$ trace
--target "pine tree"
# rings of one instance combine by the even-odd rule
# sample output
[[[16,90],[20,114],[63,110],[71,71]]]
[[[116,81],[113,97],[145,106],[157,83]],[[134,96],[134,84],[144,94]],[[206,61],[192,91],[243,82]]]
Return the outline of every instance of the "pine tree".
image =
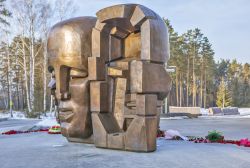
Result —
[[[230,93],[228,89],[225,80],[224,82],[224,78],[221,79],[221,80],[217,94],[217,98],[216,103],[218,107],[222,107],[223,108],[231,105],[232,103],[232,99]]]

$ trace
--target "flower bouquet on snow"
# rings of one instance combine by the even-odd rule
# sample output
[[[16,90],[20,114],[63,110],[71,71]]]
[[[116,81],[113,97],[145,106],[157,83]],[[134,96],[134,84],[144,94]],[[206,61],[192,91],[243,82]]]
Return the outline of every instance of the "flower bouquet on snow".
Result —
[[[61,130],[60,126],[53,126],[49,129],[48,133],[51,134],[61,134]]]

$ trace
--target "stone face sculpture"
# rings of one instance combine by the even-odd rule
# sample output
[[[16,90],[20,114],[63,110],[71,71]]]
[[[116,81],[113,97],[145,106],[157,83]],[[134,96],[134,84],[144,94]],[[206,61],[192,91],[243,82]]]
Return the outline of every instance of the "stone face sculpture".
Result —
[[[59,119],[62,129],[62,134],[70,141],[88,143],[94,143],[96,147],[126,150],[142,152],[148,152],[156,150],[156,139],[157,129],[159,125],[159,116],[164,99],[170,91],[171,84],[171,80],[165,69],[165,64],[169,55],[168,33],[165,24],[161,18],[151,10],[141,5],[133,4],[125,4],[105,8],[97,12],[97,19],[90,17],[82,17],[70,19],[57,24],[51,29],[48,39],[49,71],[53,73],[55,78],[55,84],[51,87],[59,106]]]

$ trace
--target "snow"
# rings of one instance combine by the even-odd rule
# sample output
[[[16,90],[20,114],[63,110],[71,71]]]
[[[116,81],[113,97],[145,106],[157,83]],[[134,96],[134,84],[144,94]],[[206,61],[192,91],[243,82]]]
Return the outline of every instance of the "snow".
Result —
[[[201,118],[222,118],[226,119],[235,118],[250,118],[250,108],[238,108],[238,110],[240,114],[238,115],[213,115],[215,116],[211,115],[208,115],[208,109],[201,109],[201,114],[203,115],[198,117]],[[203,111],[207,111],[207,113],[205,112]]]
[[[55,118],[46,118],[48,119],[44,119],[36,124],[36,126],[46,127],[50,127],[58,125],[59,127],[59,125],[56,120]]]
[[[176,120],[187,119],[190,117],[184,116],[177,116],[175,117],[168,117],[164,118],[166,117],[160,119],[164,120]]]
[[[202,108],[201,107],[200,112],[202,116],[204,115],[208,115],[209,114],[209,110],[204,108]]]
[[[241,115],[250,115],[250,108],[240,108],[238,109],[240,114]]]
[[[13,115],[12,119],[27,119],[25,116],[24,112],[17,111],[13,111]],[[11,114],[9,113],[0,113],[0,118],[11,118]]]
[[[33,118],[28,118],[25,116],[25,112],[17,111],[13,111],[13,117],[10,116],[12,115],[8,112],[0,112],[0,120],[1,118],[16,119],[35,119]],[[47,112],[46,113],[46,117],[43,112],[40,116],[41,117],[36,119],[51,119],[55,118],[55,113]]]
[[[250,115],[227,115],[215,116],[217,115],[213,116],[212,115],[208,116],[198,116],[198,118],[206,118],[210,119],[208,118],[215,119],[213,118],[227,119],[243,118],[250,118]]]

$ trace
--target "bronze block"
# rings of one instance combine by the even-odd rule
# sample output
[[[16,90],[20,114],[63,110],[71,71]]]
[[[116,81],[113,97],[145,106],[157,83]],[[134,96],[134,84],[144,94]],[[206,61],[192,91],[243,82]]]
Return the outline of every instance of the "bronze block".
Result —
[[[128,105],[124,107],[124,118],[134,118],[136,114],[136,106],[131,106],[129,107]],[[133,105],[135,105],[134,103]]]
[[[124,115],[123,117],[124,113],[125,100],[126,84],[126,79],[124,78],[116,78],[115,82],[115,86],[114,105],[114,110],[113,112],[116,119],[121,129],[123,127]]]
[[[126,58],[130,58],[139,59],[141,54],[141,33],[139,32],[137,33],[131,33],[124,41],[124,57]]]
[[[110,33],[110,35],[114,36],[121,39],[125,38],[125,37],[130,33],[122,29],[117,28],[119,27],[116,27],[112,28],[112,29]]]
[[[107,133],[103,125],[102,121],[101,121],[98,113],[96,113],[92,112],[92,123],[93,127],[94,141],[95,146],[98,147],[106,148],[107,146]]]
[[[100,47],[101,39],[101,31],[96,29],[97,28],[93,28],[92,31],[92,56],[95,57],[100,57],[101,55],[101,47],[100,49],[101,45]]]
[[[132,25],[130,21],[130,18],[134,9],[136,5],[137,4],[120,4],[122,5],[117,5],[105,8],[97,12],[96,16],[97,15],[99,22],[103,23],[107,23],[113,27],[117,27],[121,28],[125,31],[129,32],[133,32],[135,29]]]
[[[105,8],[104,8],[100,10],[96,13],[97,16],[100,21],[100,22],[104,22],[111,19],[116,18],[130,18],[131,14],[134,9],[136,5],[137,4],[121,4],[119,5],[112,6]]]
[[[141,26],[141,25],[145,20],[150,19],[154,19],[156,18],[156,14],[151,10],[146,7],[141,5],[137,5],[130,20],[130,22],[131,22],[133,26]]]
[[[123,40],[110,35],[110,39],[109,37],[110,42],[110,46],[109,51],[110,61],[118,59],[123,57],[123,48],[122,46]]]
[[[162,110],[162,105],[161,107],[157,107],[157,128],[160,128],[160,116],[162,112],[163,108]]]
[[[100,113],[92,112],[92,118],[94,138],[94,142],[97,147],[101,147],[106,148],[108,147],[108,135],[111,137],[109,138],[111,142],[116,139],[113,136],[112,138],[112,134],[115,134],[121,132],[121,130],[118,125],[113,115],[106,113]],[[116,142],[118,143],[112,147],[115,148],[115,146],[119,145],[120,142]],[[118,137],[117,141],[119,139]]]
[[[138,96],[134,93],[129,93],[131,94],[126,94],[125,99],[126,102],[135,102],[136,100],[136,96]]]
[[[169,49],[168,34],[167,29],[165,24],[162,20],[158,20],[148,19],[142,24],[141,29],[141,60],[152,61],[161,63],[165,63],[168,60],[169,56]]]
[[[94,112],[108,112],[108,99],[107,101],[108,93],[108,86],[106,82],[104,81],[92,81],[90,84],[90,103],[91,111]]]
[[[92,31],[92,56],[95,57],[102,57],[102,60],[103,58],[105,62],[109,60],[109,34],[106,33],[96,29],[97,28],[93,28]]]
[[[122,59],[123,60],[119,60],[111,62],[110,63],[110,67],[118,68],[122,70],[129,70],[129,61],[126,61]]]
[[[151,152],[156,150],[156,144],[157,124],[157,117],[155,116],[143,117],[145,116],[137,116],[137,117],[133,119],[133,120],[129,126],[125,134],[125,150],[128,150],[142,152]]]
[[[124,148],[124,133],[111,133],[113,134],[108,134],[108,148],[114,149],[118,149],[123,150]]]
[[[131,64],[131,70],[130,74],[131,78],[130,80],[131,92],[134,93],[158,93],[158,98],[159,100],[163,100],[169,92],[171,87],[171,79],[167,72],[166,71],[164,65],[146,62],[140,61],[132,61]]]
[[[123,76],[123,72],[124,72],[122,69],[114,67],[108,67],[108,75],[114,77],[122,77]]]
[[[105,62],[103,58],[101,57],[88,57],[88,64],[89,74],[88,76],[89,80],[98,80],[100,81],[105,80]]]
[[[139,115],[144,116],[157,115],[157,95],[153,94],[137,94],[136,97],[136,114]]]

